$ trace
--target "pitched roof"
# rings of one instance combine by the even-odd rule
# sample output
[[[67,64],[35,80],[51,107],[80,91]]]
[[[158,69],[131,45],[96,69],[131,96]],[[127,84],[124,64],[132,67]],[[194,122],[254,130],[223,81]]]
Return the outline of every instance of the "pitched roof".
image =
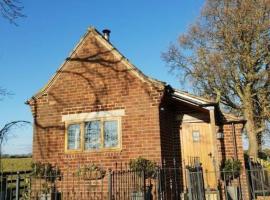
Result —
[[[73,56],[76,52],[82,45],[84,40],[86,39],[88,35],[92,34],[103,46],[113,53],[113,55],[117,57],[131,72],[144,82],[148,82],[153,84],[157,86],[158,87],[165,87],[166,83],[153,78],[151,78],[147,76],[131,63],[125,56],[120,53],[117,48],[116,48],[106,39],[105,39],[103,35],[93,27],[89,27],[87,31],[81,38],[77,45],[75,46],[69,54],[69,58]],[[45,86],[38,91],[34,96],[29,99],[26,103],[28,103],[34,98],[38,98],[44,94],[46,92],[59,76],[63,70],[63,69],[68,62],[70,62],[66,59]]]
[[[173,98],[174,98],[181,101],[181,102],[185,102],[196,106],[198,107],[205,108],[207,111],[209,106],[213,106],[216,107],[217,113],[218,114],[219,114],[223,123],[227,123],[238,122],[244,123],[246,121],[240,116],[238,116],[234,114],[228,113],[221,111],[218,103],[209,99],[201,97],[191,94],[190,93],[175,89],[171,89],[173,90],[172,94]]]
[[[210,105],[214,105],[217,103],[214,101],[212,101],[208,99],[198,96],[191,94],[187,92],[176,89],[173,89],[174,91],[173,95],[176,97],[180,98],[181,99],[190,103],[191,103],[201,106]]]
[[[136,67],[116,48],[106,39],[104,37],[98,30],[93,27],[89,27],[87,31],[81,38],[76,46],[72,50],[69,54],[69,58],[73,56],[82,45],[85,40],[89,34],[93,34],[94,37],[117,58],[135,75],[144,82],[147,82],[153,84],[158,87],[167,87],[171,88],[173,97],[174,97],[182,101],[202,107],[213,106],[218,106],[217,103],[208,99],[201,97],[176,89],[172,88],[164,82],[158,80],[147,76]],[[63,70],[65,66],[69,61],[69,59],[66,59],[65,60],[56,72],[44,87],[39,90],[34,96],[29,99],[26,103],[28,103],[34,98],[38,98],[44,94],[57,79]],[[220,111],[222,114],[225,121],[239,121],[243,119],[231,114],[224,113]]]

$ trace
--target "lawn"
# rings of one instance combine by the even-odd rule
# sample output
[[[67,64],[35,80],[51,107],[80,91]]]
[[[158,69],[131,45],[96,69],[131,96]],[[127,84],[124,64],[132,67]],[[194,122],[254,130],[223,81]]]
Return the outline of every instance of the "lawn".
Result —
[[[31,169],[32,158],[2,158],[2,164],[4,173],[5,172],[22,171],[32,170]]]

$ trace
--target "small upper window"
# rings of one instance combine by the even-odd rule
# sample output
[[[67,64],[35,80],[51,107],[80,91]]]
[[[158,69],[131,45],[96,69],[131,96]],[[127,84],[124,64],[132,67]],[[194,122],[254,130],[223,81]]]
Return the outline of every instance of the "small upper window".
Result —
[[[70,150],[76,150],[80,149],[80,145],[81,141],[80,136],[80,124],[72,124],[68,126],[68,133],[67,144],[67,148]]]
[[[192,134],[193,142],[199,142],[200,140],[200,133],[197,129],[196,131],[193,131]]]

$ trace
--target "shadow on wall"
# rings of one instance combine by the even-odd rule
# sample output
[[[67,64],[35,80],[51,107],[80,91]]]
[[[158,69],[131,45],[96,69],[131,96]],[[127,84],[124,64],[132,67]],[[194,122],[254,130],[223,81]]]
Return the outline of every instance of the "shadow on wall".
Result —
[[[153,84],[151,86],[146,82],[142,82],[138,85],[137,79],[138,73],[144,80],[148,78],[137,69],[132,67],[129,69],[124,65],[122,61],[126,62],[124,57],[117,59],[112,55],[115,49],[109,50],[101,50],[104,49],[97,41],[91,41],[91,45],[98,51],[91,55],[91,48],[87,49],[88,48],[81,49],[81,52],[75,53],[66,59],[64,66],[57,71],[55,77],[61,81],[58,84],[57,80],[47,86],[51,88],[39,97],[33,97],[30,105],[32,109],[35,127],[41,134],[34,134],[35,147],[34,148],[39,151],[40,156],[45,162],[49,155],[55,153],[54,149],[47,148],[54,145],[46,142],[45,135],[60,131],[64,132],[65,128],[64,123],[60,122],[58,118],[52,122],[42,119],[44,108],[42,104],[44,98],[48,101],[55,102],[51,105],[47,104],[49,109],[45,112],[58,113],[59,116],[64,113],[66,108],[72,108],[73,106],[77,106],[68,99],[64,98],[65,94],[72,84],[76,85],[78,83],[85,88],[85,93],[88,97],[79,101],[81,107],[85,106],[90,107],[92,111],[109,110],[108,106],[105,105],[112,103],[108,97],[115,89],[120,90],[119,102],[115,103],[116,107],[115,109],[120,109],[124,107],[123,100],[127,101],[127,98],[130,94],[130,89],[134,87],[134,84],[142,90],[150,99],[154,100],[152,91],[159,88]],[[71,87],[75,94],[79,92],[76,87]],[[61,162],[59,159],[57,162]]]
[[[177,169],[177,173],[173,173],[172,179],[175,181],[176,185],[173,186],[175,190],[179,191],[183,191],[183,185],[180,185],[182,178],[183,180],[182,163],[181,147],[180,140],[180,130],[182,121],[177,119],[177,112],[176,108],[168,97],[168,95],[164,95],[161,102],[159,109],[160,115],[159,113],[160,128],[161,146],[162,166],[164,168],[172,169],[173,172]],[[170,180],[166,180],[169,182],[165,185],[170,185]]]

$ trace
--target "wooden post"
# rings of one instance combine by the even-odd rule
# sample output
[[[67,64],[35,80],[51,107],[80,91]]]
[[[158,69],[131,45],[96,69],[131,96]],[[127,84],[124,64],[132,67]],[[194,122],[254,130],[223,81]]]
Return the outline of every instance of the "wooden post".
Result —
[[[19,195],[20,187],[20,176],[19,172],[17,172],[16,183],[16,194],[15,199],[18,200],[19,200],[19,197],[20,193]]]
[[[215,108],[214,106],[210,106],[206,108],[209,110],[210,118],[211,133],[212,137],[212,147],[213,163],[215,171],[216,186],[218,184],[218,180],[217,171],[219,171],[218,166],[218,160],[219,162],[217,146],[216,134],[216,130],[215,113]]]
[[[6,193],[7,183],[7,179],[6,175],[5,175],[1,172],[2,173],[1,176],[1,189],[0,193],[1,191],[0,195],[0,199],[5,199],[6,197]]]

